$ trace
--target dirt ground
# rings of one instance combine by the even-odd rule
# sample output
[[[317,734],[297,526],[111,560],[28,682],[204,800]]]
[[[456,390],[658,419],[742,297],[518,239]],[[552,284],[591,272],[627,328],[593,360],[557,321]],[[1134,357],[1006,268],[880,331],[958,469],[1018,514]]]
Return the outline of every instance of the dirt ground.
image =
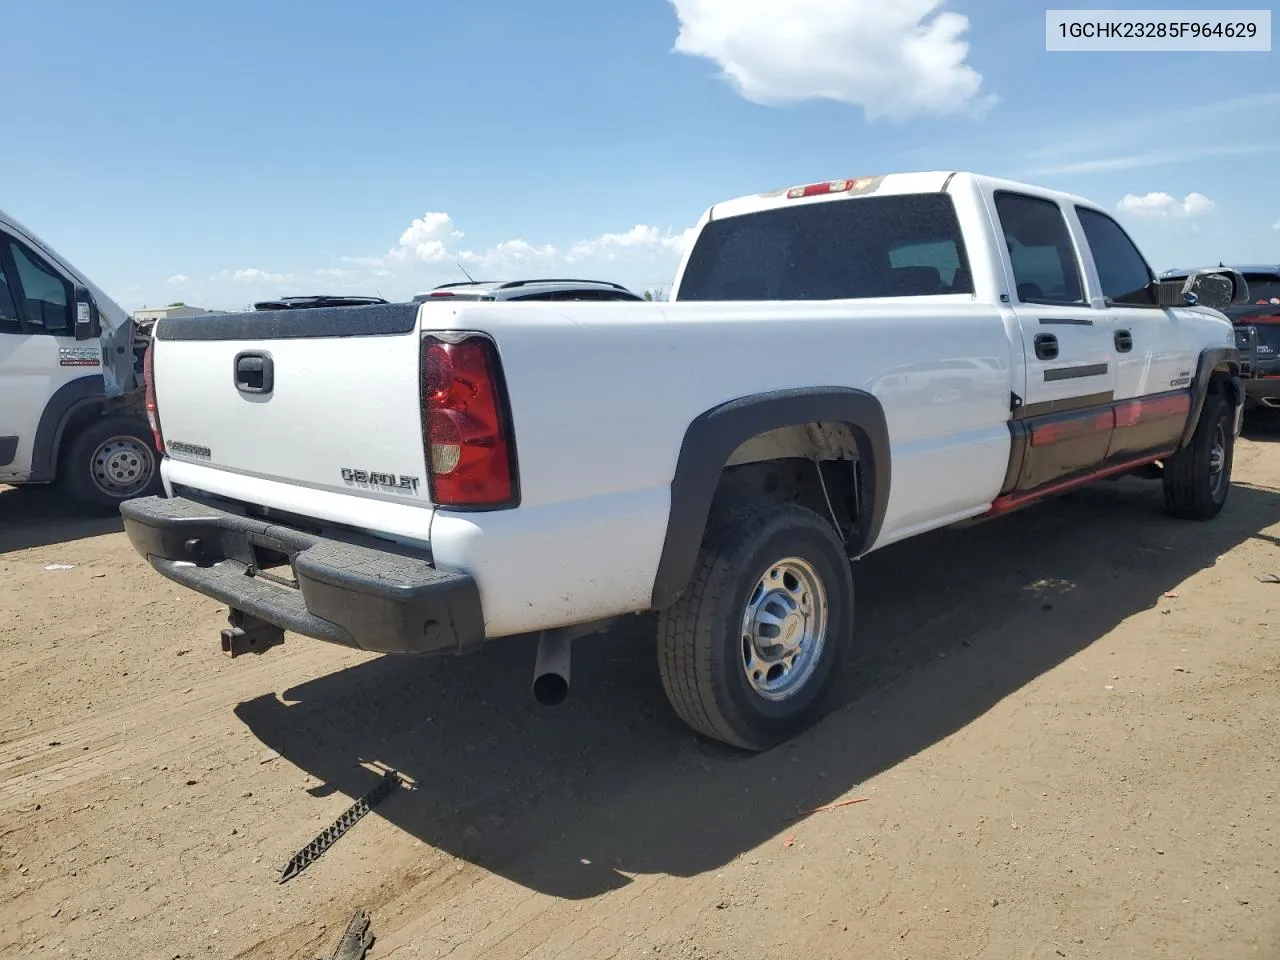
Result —
[[[570,702],[553,711],[535,707],[527,695],[534,650],[524,640],[499,643],[470,659],[384,660],[295,637],[264,656],[227,660],[219,651],[220,607],[161,579],[134,554],[116,521],[78,519],[47,492],[0,489],[0,957],[309,959],[329,950],[354,909],[368,908],[377,939],[370,958],[948,958],[1280,958],[1280,586],[1255,579],[1280,569],[1280,434],[1240,441],[1232,497],[1219,520],[1204,526],[1165,518],[1156,484],[1126,479],[987,524],[928,535],[869,556],[856,569],[863,653],[846,667],[833,714],[811,733],[766,755],[747,757],[695,739],[669,713],[660,689],[647,618],[578,646]],[[403,771],[415,788],[396,792],[296,879],[277,885],[278,868],[376,780],[378,763]],[[868,801],[810,814],[817,805],[858,796]]]

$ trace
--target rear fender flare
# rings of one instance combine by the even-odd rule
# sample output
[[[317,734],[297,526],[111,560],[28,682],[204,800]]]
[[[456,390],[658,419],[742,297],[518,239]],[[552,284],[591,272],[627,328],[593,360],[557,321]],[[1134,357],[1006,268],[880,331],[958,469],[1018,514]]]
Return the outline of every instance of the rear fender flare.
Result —
[[[671,485],[671,505],[665,539],[651,595],[652,609],[663,609],[674,603],[691,580],[721,474],[734,451],[746,440],[772,430],[814,422],[844,423],[850,428],[857,442],[859,460],[863,465],[863,497],[870,510],[858,527],[858,541],[848,543],[851,557],[865,552],[874,544],[880,532],[888,502],[891,460],[887,422],[879,400],[865,391],[841,387],[822,387],[774,391],[731,400],[701,414],[691,423],[684,436]]]

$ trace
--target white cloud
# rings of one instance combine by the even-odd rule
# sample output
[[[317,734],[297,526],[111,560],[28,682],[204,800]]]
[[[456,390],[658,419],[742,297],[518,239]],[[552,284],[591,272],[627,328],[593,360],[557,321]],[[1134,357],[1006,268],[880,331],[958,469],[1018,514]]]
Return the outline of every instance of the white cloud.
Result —
[[[429,212],[412,220],[395,246],[381,256],[344,256],[336,258],[341,265],[290,272],[274,272],[255,267],[221,271],[203,280],[184,277],[183,295],[191,303],[240,309],[248,301],[268,297],[322,293],[378,294],[394,301],[446,281],[459,279],[458,263],[478,279],[502,280],[555,275],[571,267],[575,276],[627,283],[638,291],[668,284],[681,254],[696,232],[693,228],[677,231],[639,223],[624,232],[613,232],[563,245],[531,242],[521,238],[508,239],[476,250],[457,243],[464,236],[447,213]]]
[[[256,268],[245,268],[234,271],[231,276],[232,280],[238,283],[281,283],[291,278],[287,275],[278,273],[272,273]]]
[[[652,226],[638,224],[624,233],[606,233],[595,239],[574,243],[565,256],[569,261],[597,258],[613,261],[638,250],[668,250],[682,253],[685,244],[693,232],[692,228],[677,234],[663,232]]]
[[[504,240],[480,250],[465,248],[456,242],[464,236],[447,213],[430,212],[413,220],[401,235],[398,245],[381,256],[344,256],[342,261],[380,276],[393,276],[422,265],[450,268],[455,264],[474,265],[494,276],[550,267],[596,261],[610,263],[681,252],[693,233],[692,229],[679,232],[665,231],[650,225],[638,224],[623,233],[607,233],[591,239],[577,241],[563,248],[551,243],[538,244],[519,238]]]
[[[1126,194],[1119,203],[1118,208],[1119,212],[1143,219],[1192,218],[1209,214],[1215,209],[1216,204],[1206,196],[1197,192],[1188,193],[1184,199],[1180,201],[1170,194],[1162,192],[1152,192],[1141,196],[1133,194]]]
[[[767,107],[820,98],[862,107],[869,120],[984,112],[996,99],[980,93],[982,76],[966,63],[968,44],[962,38],[970,26],[966,16],[942,10],[944,0],[791,0],[786,5],[778,0],[671,0],[680,25],[674,52],[713,60],[743,98]]]
[[[184,285],[190,282],[190,277],[180,273],[170,276],[166,281],[169,285],[178,286]]]
[[[1276,231],[1280,231],[1280,220],[1277,220],[1275,224],[1273,224],[1272,229]]]
[[[325,281],[345,281],[358,279],[361,275],[359,271],[351,269],[341,268],[323,268],[312,271],[315,278]]]
[[[412,259],[428,263],[442,262],[449,257],[448,246],[449,242],[460,238],[464,235],[455,229],[451,217],[445,213],[429,211],[419,218],[415,218],[410,225],[401,235],[398,246],[387,253],[387,258],[402,261]]]

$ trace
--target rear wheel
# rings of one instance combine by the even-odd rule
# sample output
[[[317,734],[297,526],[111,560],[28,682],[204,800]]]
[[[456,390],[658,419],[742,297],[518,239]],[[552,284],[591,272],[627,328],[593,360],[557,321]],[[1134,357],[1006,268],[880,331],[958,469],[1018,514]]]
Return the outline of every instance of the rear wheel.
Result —
[[[1166,510],[1174,516],[1184,519],[1207,520],[1217,516],[1226,502],[1230,487],[1234,445],[1234,410],[1227,398],[1218,393],[1210,393],[1206,398],[1197,427],[1190,443],[1164,462],[1163,485]]]
[[[814,512],[797,505],[759,505],[713,519],[703,544],[695,576],[680,600],[660,616],[658,649],[660,673],[667,696],[678,715],[698,733],[746,750],[765,750],[806,728],[819,717],[852,632],[853,594],[851,568],[841,539],[829,523]]]
[[[117,509],[122,502],[136,497],[158,493],[160,489],[159,462],[149,425],[143,419],[124,416],[106,416],[90,422],[66,444],[60,463],[59,480],[72,497],[92,507],[106,511]]]

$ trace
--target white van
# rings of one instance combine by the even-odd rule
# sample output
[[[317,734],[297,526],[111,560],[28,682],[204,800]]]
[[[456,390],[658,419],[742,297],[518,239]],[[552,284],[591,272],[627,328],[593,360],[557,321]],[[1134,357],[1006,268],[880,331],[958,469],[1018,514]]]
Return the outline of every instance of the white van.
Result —
[[[108,510],[131,498],[160,490],[157,449],[143,406],[142,356],[145,348],[128,313],[24,226],[0,210],[0,484],[59,484],[73,498]]]

